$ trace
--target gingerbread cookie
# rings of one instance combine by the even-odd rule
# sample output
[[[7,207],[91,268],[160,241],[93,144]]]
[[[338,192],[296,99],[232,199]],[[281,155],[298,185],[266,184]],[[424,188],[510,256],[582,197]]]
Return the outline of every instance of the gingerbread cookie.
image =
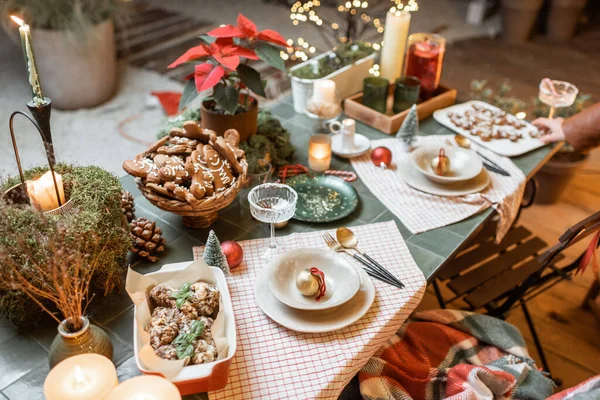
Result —
[[[177,156],[172,156],[161,154],[157,154],[154,159],[154,162],[158,169],[159,176],[163,181],[170,182],[172,181],[179,184],[185,181],[190,176],[181,157]]]
[[[223,136],[228,145],[231,147],[235,155],[239,159],[245,156],[245,152],[239,148],[240,136],[237,130],[233,129],[230,129],[225,132]]]
[[[150,159],[146,158],[143,158],[139,160],[126,160],[123,164],[123,169],[132,176],[145,179],[149,182],[157,183],[161,181],[158,173],[158,169],[154,162]]]
[[[215,194],[223,191],[233,183],[234,179],[232,171],[229,162],[225,159],[210,145],[204,145],[202,152],[202,158],[206,165],[206,172],[209,172],[213,178],[213,183]]]
[[[198,204],[199,200],[191,193],[189,189],[174,182],[167,182],[163,185],[166,189],[173,193],[174,196],[181,200],[186,201],[193,206]]]
[[[203,158],[201,150],[195,150],[186,161],[186,168],[192,179],[192,182],[190,186],[190,191],[197,199],[201,199],[207,196],[211,196],[214,194],[213,177],[207,170],[209,170]]]
[[[194,148],[186,146],[187,145],[173,145],[171,146],[162,146],[158,148],[156,152],[159,154],[174,155],[178,155],[191,154],[191,153],[194,149]]]
[[[201,128],[196,121],[185,121],[183,124],[183,128],[172,128],[170,132],[170,137],[182,137],[199,141],[199,142],[208,143],[209,136],[212,131],[206,130]]]
[[[238,161],[233,149],[224,137],[219,137],[215,134],[211,134],[210,143],[214,149],[218,152],[221,157],[228,161],[232,168],[239,174],[243,174],[243,169]],[[239,134],[235,131],[234,131],[237,136],[238,134],[238,143],[239,141]],[[230,133],[229,137],[232,138],[232,134]]]
[[[178,199],[174,194],[162,185],[157,183],[146,183],[146,187],[151,189],[155,192],[165,197],[176,199]]]

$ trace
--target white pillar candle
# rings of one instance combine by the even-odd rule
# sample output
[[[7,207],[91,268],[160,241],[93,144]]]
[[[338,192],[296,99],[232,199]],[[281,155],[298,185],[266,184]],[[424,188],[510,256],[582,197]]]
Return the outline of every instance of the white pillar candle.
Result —
[[[386,18],[383,45],[380,60],[380,76],[387,79],[392,83],[401,76],[411,17],[410,12],[406,11],[399,11],[395,9],[388,11]]]
[[[309,166],[311,170],[318,172],[322,172],[329,169],[331,161],[331,139],[330,135],[320,134],[312,135],[309,142],[308,158],[309,156]]]
[[[335,103],[335,97],[336,85],[334,81],[330,80],[316,80],[313,85],[313,91],[312,102]]]
[[[25,24],[23,20],[15,16],[11,16],[12,20],[19,25],[19,31],[26,64],[28,72],[28,78],[32,91],[34,104],[38,106],[45,103],[44,96],[43,96],[35,61],[32,44],[32,39],[29,25]]]
[[[44,385],[44,394],[47,400],[104,400],[109,393],[117,386],[118,382],[116,370],[111,360],[103,356],[96,354],[80,354],[63,360],[52,369],[47,376]]]
[[[26,181],[26,186],[31,205],[38,211],[48,211],[53,210],[59,207],[54,182],[52,178],[52,173],[49,171],[37,179]],[[64,189],[61,175],[55,172],[54,174],[61,201],[61,204],[65,205],[65,200]]]
[[[181,400],[181,396],[176,386],[165,378],[153,375],[145,375],[132,378],[122,383],[111,392],[106,398],[106,400]]]

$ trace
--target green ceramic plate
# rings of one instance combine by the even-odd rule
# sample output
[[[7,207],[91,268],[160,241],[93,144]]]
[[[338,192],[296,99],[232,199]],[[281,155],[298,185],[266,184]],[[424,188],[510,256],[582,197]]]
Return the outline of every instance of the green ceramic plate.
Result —
[[[322,223],[334,221],[344,218],[355,210],[358,204],[358,196],[356,190],[347,182],[339,178],[332,176],[323,175],[311,177],[307,175],[299,175],[286,179],[286,184],[295,189],[298,194],[296,212],[293,218],[300,221]]]

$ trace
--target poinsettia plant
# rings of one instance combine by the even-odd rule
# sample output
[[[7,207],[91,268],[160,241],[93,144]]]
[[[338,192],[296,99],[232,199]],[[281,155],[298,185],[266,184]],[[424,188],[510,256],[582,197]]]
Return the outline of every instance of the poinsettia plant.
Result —
[[[284,38],[277,32],[269,29],[260,31],[254,23],[240,13],[237,19],[237,26],[228,25],[217,28],[200,37],[201,44],[191,48],[171,64],[168,68],[174,68],[183,64],[195,63],[194,73],[188,78],[180,103],[180,109],[184,107],[201,93],[212,89],[212,96],[206,96],[204,100],[211,99],[215,101],[216,106],[228,114],[234,114],[247,109],[249,105],[248,90],[265,97],[263,83],[257,70],[248,65],[248,60],[256,60],[261,59],[274,67],[281,70],[285,68],[278,46],[283,47],[288,46]]]

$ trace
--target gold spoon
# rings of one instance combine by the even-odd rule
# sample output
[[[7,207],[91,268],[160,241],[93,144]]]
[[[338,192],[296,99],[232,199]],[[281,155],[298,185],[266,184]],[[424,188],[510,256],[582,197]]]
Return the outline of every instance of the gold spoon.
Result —
[[[455,142],[459,145],[458,146],[466,149],[470,149],[471,147],[471,140],[468,138],[464,136],[460,135],[455,135],[454,138]]]
[[[363,252],[357,248],[358,238],[350,229],[344,227],[342,228],[338,228],[336,232],[336,237],[339,243],[345,248],[354,250],[371,262],[373,264],[373,268],[375,268],[382,274],[388,277],[394,281],[402,287],[404,287],[403,283],[367,254]]]

